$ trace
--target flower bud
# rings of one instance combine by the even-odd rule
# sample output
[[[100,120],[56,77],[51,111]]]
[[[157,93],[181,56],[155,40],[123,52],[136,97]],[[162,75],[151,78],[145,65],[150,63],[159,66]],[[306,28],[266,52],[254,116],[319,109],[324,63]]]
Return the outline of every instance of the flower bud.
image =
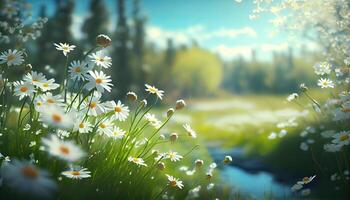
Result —
[[[308,89],[304,83],[302,83],[302,85],[301,83],[299,87],[302,92],[306,92]]]
[[[102,34],[101,34],[97,36],[96,39],[96,44],[99,46],[104,47],[104,48],[109,46],[111,43],[112,42],[109,36]]]
[[[159,151],[157,150],[152,150],[152,152],[151,152],[153,156],[158,156],[159,155]]]
[[[206,177],[209,181],[211,179],[213,175],[211,174],[213,173],[210,172],[206,173]]]
[[[128,92],[127,95],[128,100],[132,102],[136,101],[137,100],[137,96],[136,93],[132,92]]]
[[[146,107],[147,105],[147,100],[145,99],[141,101],[141,107]]]
[[[185,107],[186,105],[185,101],[181,99],[179,100],[177,100],[176,103],[176,110],[179,110]]]
[[[178,138],[178,134],[176,133],[172,133],[170,136],[170,140],[171,142],[175,142]]]
[[[175,110],[173,108],[169,108],[167,112],[167,117],[169,118],[170,117],[174,114]]]
[[[222,161],[226,164],[228,164],[232,162],[232,157],[230,156],[225,156],[224,160]]]
[[[157,168],[160,170],[164,170],[165,168],[165,164],[163,162],[159,162],[157,165]]]
[[[33,68],[31,64],[27,64],[25,67],[25,71],[28,72],[30,72],[32,69]]]
[[[204,161],[199,159],[198,158],[195,162],[195,166],[198,167],[202,167],[204,163]]]

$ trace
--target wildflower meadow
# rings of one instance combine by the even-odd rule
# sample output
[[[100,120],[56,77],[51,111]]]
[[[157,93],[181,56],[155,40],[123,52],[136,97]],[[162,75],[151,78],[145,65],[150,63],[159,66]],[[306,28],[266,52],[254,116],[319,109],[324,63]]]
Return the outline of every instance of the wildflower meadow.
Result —
[[[350,182],[350,127],[347,122],[350,118],[350,0],[228,0],[216,1],[182,0],[178,2],[149,0],[57,0],[53,1],[19,0],[0,0],[0,199],[121,199],[125,200],[190,199],[348,199]]]

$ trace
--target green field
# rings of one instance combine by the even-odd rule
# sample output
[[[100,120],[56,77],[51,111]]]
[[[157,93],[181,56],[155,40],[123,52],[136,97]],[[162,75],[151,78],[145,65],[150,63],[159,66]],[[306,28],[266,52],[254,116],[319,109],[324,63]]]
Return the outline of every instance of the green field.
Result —
[[[218,99],[192,100],[188,102],[189,105],[187,109],[178,113],[174,117],[175,127],[179,127],[178,124],[190,123],[198,133],[199,137],[209,146],[222,146],[228,148],[240,145],[244,145],[247,151],[254,149],[259,152],[264,153],[272,150],[276,142],[268,139],[268,135],[273,131],[278,131],[276,124],[300,115],[300,108],[294,104],[290,103],[285,100],[285,95],[277,96],[256,96],[247,95],[243,96],[235,96]]]

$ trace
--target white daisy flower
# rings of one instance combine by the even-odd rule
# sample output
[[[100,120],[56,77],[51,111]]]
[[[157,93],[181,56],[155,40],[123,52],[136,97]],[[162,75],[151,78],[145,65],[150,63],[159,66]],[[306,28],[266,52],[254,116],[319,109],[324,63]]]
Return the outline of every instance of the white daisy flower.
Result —
[[[55,83],[55,80],[53,79],[49,79],[51,80],[47,80],[43,82],[38,85],[40,89],[44,92],[57,89],[59,86],[59,84]]]
[[[173,177],[173,176],[166,174],[167,178],[169,182],[169,185],[172,187],[179,187],[177,188],[182,189],[184,186],[182,182],[183,181],[181,181],[178,179]]]
[[[109,109],[113,111],[114,115],[113,114],[114,119],[121,121],[125,121],[127,118],[129,114],[129,108],[123,104],[122,104],[120,100],[119,99],[117,103],[114,102],[116,101],[110,101],[105,104]]]
[[[192,138],[196,138],[197,137],[197,133],[193,130],[189,124],[184,124],[183,127],[190,137],[191,135]]]
[[[71,79],[76,80],[85,80],[85,78],[88,74],[89,69],[86,62],[76,61],[72,61],[69,67],[68,71],[70,75]]]
[[[20,100],[27,96],[29,96],[29,97],[33,95],[35,91],[34,90],[34,86],[30,83],[25,82],[21,81],[17,81],[13,83],[14,87],[14,95],[19,97]]]
[[[68,138],[70,136],[70,132],[69,132],[65,130],[57,129],[56,132],[57,136],[61,139]]]
[[[15,191],[27,196],[26,197],[30,196],[35,198],[46,199],[52,199],[52,193],[57,190],[57,185],[50,177],[49,173],[43,170],[39,169],[29,162],[25,161],[14,160],[11,162],[4,163],[1,167],[1,172],[3,183],[7,186],[11,188]]]
[[[309,188],[307,189],[303,189],[301,192],[302,197],[303,196],[307,196],[311,194],[311,190]]]
[[[299,190],[304,186],[301,184],[297,184],[299,183],[295,184],[291,187],[292,192],[293,191],[294,192]]]
[[[45,77],[42,73],[38,73],[34,71],[30,72],[32,73],[27,73],[23,78],[24,82],[27,82],[32,84],[36,86],[40,86],[43,82],[46,82],[46,78]]]
[[[145,90],[150,93],[152,94],[156,94],[158,97],[158,98],[162,99],[163,95],[164,95],[164,91],[162,90],[160,90],[154,86],[153,86],[146,84],[145,83],[146,88]]]
[[[90,55],[89,56],[92,60],[97,66],[100,66],[104,68],[108,68],[112,65],[112,61],[111,57],[105,56],[102,51],[97,51],[99,52],[93,53]]]
[[[323,147],[326,152],[333,152],[331,153],[337,152],[341,150],[342,146],[338,144],[324,144],[324,145]]]
[[[23,52],[16,50],[17,49],[13,50],[9,49],[6,53],[6,51],[1,53],[0,58],[0,64],[6,63],[8,67],[9,66],[16,65],[20,65],[24,62],[23,53]]]
[[[214,188],[215,184],[213,183],[209,183],[207,186],[207,190],[212,190]]]
[[[100,122],[98,126],[97,133],[99,133],[101,135],[105,134],[105,135],[109,136],[110,134],[111,136],[113,131],[114,125],[112,121],[113,120],[106,120],[101,122]]]
[[[297,184],[299,184],[304,185],[309,183],[317,176],[315,175],[310,177],[305,177],[300,181],[297,182]]]
[[[293,93],[291,94],[287,97],[287,101],[290,102],[298,98],[299,95],[297,93]]]
[[[67,52],[68,54],[71,50],[72,52],[76,46],[74,45],[70,45],[66,43],[58,43],[60,44],[55,43],[54,44],[56,47],[56,49],[63,52],[64,56],[67,56]]]
[[[300,145],[300,149],[304,151],[308,151],[309,147],[309,146],[306,142],[302,142]]]
[[[349,145],[350,141],[350,133],[347,131],[341,131],[341,132],[334,135],[333,138],[336,138],[331,142],[341,146],[348,145]]]
[[[92,173],[86,168],[81,168],[75,167],[71,167],[69,170],[65,171],[64,170],[61,174],[69,178],[74,179],[80,179],[87,178],[91,177],[90,173]]]
[[[314,70],[317,75],[323,75],[330,74],[331,72],[331,68],[332,68],[331,64],[330,64],[327,62],[320,62],[322,63],[318,63],[313,66]]]
[[[110,135],[109,136],[116,140],[121,139],[125,136],[126,131],[123,130],[118,127],[114,127]]]
[[[90,133],[88,132],[92,131],[92,124],[86,120],[87,121],[83,121],[82,117],[81,119],[80,117],[79,120],[78,119],[74,125],[73,130],[74,131],[78,131],[80,133]]]
[[[51,138],[47,139],[48,138],[43,138],[42,141],[45,146],[45,150],[49,152],[51,156],[57,157],[63,160],[70,162],[74,162],[80,160],[85,154],[81,149],[72,142],[70,141],[63,141],[59,139],[56,135],[51,135]]]
[[[159,160],[164,159],[167,157],[167,153],[159,153],[158,156],[157,155],[154,159],[157,161],[161,161]]]
[[[91,116],[97,116],[105,112],[106,111],[106,107],[105,104],[100,102],[101,94],[97,92],[95,92],[94,95],[93,95],[83,102],[84,114],[88,109],[88,115]]]
[[[139,158],[130,156],[128,159],[128,161],[133,163],[139,166],[147,166],[147,165],[142,158]]]
[[[276,139],[277,135],[277,133],[273,132],[271,132],[268,137],[269,141],[270,140]]]
[[[331,79],[325,78],[321,78],[318,80],[318,84],[316,84],[322,88],[334,88],[335,85],[334,85],[333,81],[329,80]]]
[[[161,121],[156,118],[154,114],[147,113],[145,116],[145,118],[149,123],[150,121],[151,125],[157,129],[160,128],[161,124]]]
[[[89,82],[86,85],[86,89],[91,90],[95,88],[96,88],[98,92],[103,93],[105,89],[106,90],[109,92],[111,91],[111,86],[113,86],[113,84],[109,82],[111,82],[110,76],[108,76],[101,71],[100,72],[96,71],[89,71],[89,76],[87,77]]]
[[[43,100],[42,100],[41,96],[37,96],[34,100],[34,106],[35,110],[39,112],[43,109],[44,105],[45,105]]]
[[[46,106],[41,109],[40,112],[40,116],[39,120],[48,125],[59,128],[66,129],[72,129],[75,121],[71,113],[65,113],[65,110],[64,112],[63,108],[56,106]]]
[[[181,160],[183,157],[176,152],[170,151],[166,153],[165,158],[167,158],[171,160],[172,162],[176,162]]]
[[[44,104],[51,106],[55,105],[58,106],[62,106],[64,105],[64,101],[61,95],[52,95],[52,93],[48,92],[46,93],[45,93],[39,96]]]

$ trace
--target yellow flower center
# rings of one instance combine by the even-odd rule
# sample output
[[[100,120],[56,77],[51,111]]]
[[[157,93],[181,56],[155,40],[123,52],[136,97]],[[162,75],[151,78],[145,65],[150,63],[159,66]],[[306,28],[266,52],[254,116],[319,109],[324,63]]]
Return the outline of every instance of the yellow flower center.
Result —
[[[149,88],[149,91],[152,93],[157,93],[158,90],[157,89],[152,87],[153,88]]]
[[[116,106],[114,110],[114,111],[119,113],[122,112],[122,108],[120,106]]]
[[[170,181],[170,186],[175,187],[177,186],[177,182],[175,180],[171,180],[173,181]]]
[[[37,106],[42,106],[43,104],[43,103],[39,101],[39,102],[36,103]]]
[[[27,177],[28,178],[36,178],[39,174],[37,170],[34,167],[28,166],[24,167],[23,167],[21,171],[23,175]]]
[[[61,122],[62,121],[62,117],[61,116],[57,114],[53,114],[52,116],[52,120],[57,123]]]
[[[67,46],[63,46],[65,47],[62,47],[63,51],[69,51],[69,48]]]
[[[90,109],[92,109],[96,107],[97,105],[97,103],[95,102],[91,102],[89,105]]]
[[[104,62],[104,58],[103,57],[99,57],[95,59],[100,62]]]
[[[76,67],[74,71],[78,73],[82,71],[81,70],[80,67]]]
[[[80,123],[79,126],[79,128],[84,128],[85,127],[84,123]]]
[[[70,173],[74,176],[79,176],[81,173],[78,171],[73,171]]]
[[[101,129],[102,127],[103,129],[107,127],[106,124],[102,123],[99,125]]]
[[[48,83],[44,83],[43,86],[44,87],[48,87],[50,85]]]
[[[28,88],[24,86],[20,88],[20,91],[24,93],[28,91]]]
[[[304,177],[303,180],[304,183],[309,182],[309,177]]]
[[[59,148],[60,152],[65,155],[68,155],[70,153],[70,149],[64,145],[61,145]]]
[[[101,84],[102,83],[102,79],[100,78],[98,78],[95,80],[96,84]]]
[[[349,139],[349,135],[347,134],[345,134],[341,136],[340,139],[342,141],[347,141]]]
[[[13,54],[11,54],[7,56],[7,60],[10,61],[11,61],[15,60],[16,56]]]

